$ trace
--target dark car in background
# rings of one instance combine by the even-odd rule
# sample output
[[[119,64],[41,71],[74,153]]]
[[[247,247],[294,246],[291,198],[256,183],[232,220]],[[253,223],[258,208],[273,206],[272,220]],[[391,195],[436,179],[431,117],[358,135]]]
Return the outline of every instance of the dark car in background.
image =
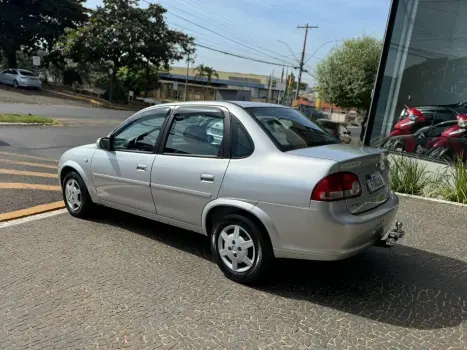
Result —
[[[344,124],[339,122],[320,118],[322,119],[317,119],[317,123],[323,128],[343,143],[348,144],[351,142],[351,133],[346,127]]]

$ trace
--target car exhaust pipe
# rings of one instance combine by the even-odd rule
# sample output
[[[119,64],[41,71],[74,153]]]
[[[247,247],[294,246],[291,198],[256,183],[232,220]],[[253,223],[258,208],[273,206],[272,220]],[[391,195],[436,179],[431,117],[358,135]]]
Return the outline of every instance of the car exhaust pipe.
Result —
[[[391,248],[395,245],[398,240],[404,237],[405,233],[402,228],[403,226],[402,222],[398,221],[395,224],[396,227],[391,231],[388,231],[388,232],[381,240],[377,241],[376,246],[380,247]]]

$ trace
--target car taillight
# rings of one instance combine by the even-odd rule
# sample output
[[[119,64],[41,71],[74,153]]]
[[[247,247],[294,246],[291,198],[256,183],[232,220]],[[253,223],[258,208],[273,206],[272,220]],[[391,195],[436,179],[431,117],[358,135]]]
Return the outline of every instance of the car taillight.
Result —
[[[315,187],[312,193],[311,199],[317,201],[334,201],[357,197],[361,195],[361,185],[356,174],[348,172],[338,172],[330,175],[321,180]]]

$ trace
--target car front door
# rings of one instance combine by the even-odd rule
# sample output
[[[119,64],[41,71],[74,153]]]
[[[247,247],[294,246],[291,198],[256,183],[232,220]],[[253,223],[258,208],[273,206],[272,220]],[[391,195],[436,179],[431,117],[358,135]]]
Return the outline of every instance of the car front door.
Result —
[[[149,213],[156,213],[155,207],[150,188],[150,176],[155,157],[155,147],[162,129],[170,112],[170,108],[164,107],[147,111],[130,119],[127,123],[118,128],[110,137],[111,150],[100,149],[96,151],[92,160],[91,169],[95,188],[100,200]]]
[[[151,187],[158,215],[200,227],[202,213],[205,205],[217,197],[229,162],[229,156],[226,150],[228,146],[226,136],[229,131],[230,118],[228,113],[222,109],[214,107],[180,107],[174,113],[167,133],[160,147],[152,169],[151,180]]]

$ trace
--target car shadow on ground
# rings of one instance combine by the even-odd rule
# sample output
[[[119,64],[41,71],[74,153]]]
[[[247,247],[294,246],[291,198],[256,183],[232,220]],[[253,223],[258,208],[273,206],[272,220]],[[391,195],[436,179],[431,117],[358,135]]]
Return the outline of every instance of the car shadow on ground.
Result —
[[[467,317],[467,262],[411,247],[399,245],[392,249],[372,248],[356,257],[336,262],[319,262],[288,260],[278,260],[268,282],[255,288],[263,292],[295,300],[306,301],[379,322],[401,327],[425,330],[459,326]],[[93,221],[119,227],[213,262],[207,238],[201,235],[109,209],[104,209]]]

